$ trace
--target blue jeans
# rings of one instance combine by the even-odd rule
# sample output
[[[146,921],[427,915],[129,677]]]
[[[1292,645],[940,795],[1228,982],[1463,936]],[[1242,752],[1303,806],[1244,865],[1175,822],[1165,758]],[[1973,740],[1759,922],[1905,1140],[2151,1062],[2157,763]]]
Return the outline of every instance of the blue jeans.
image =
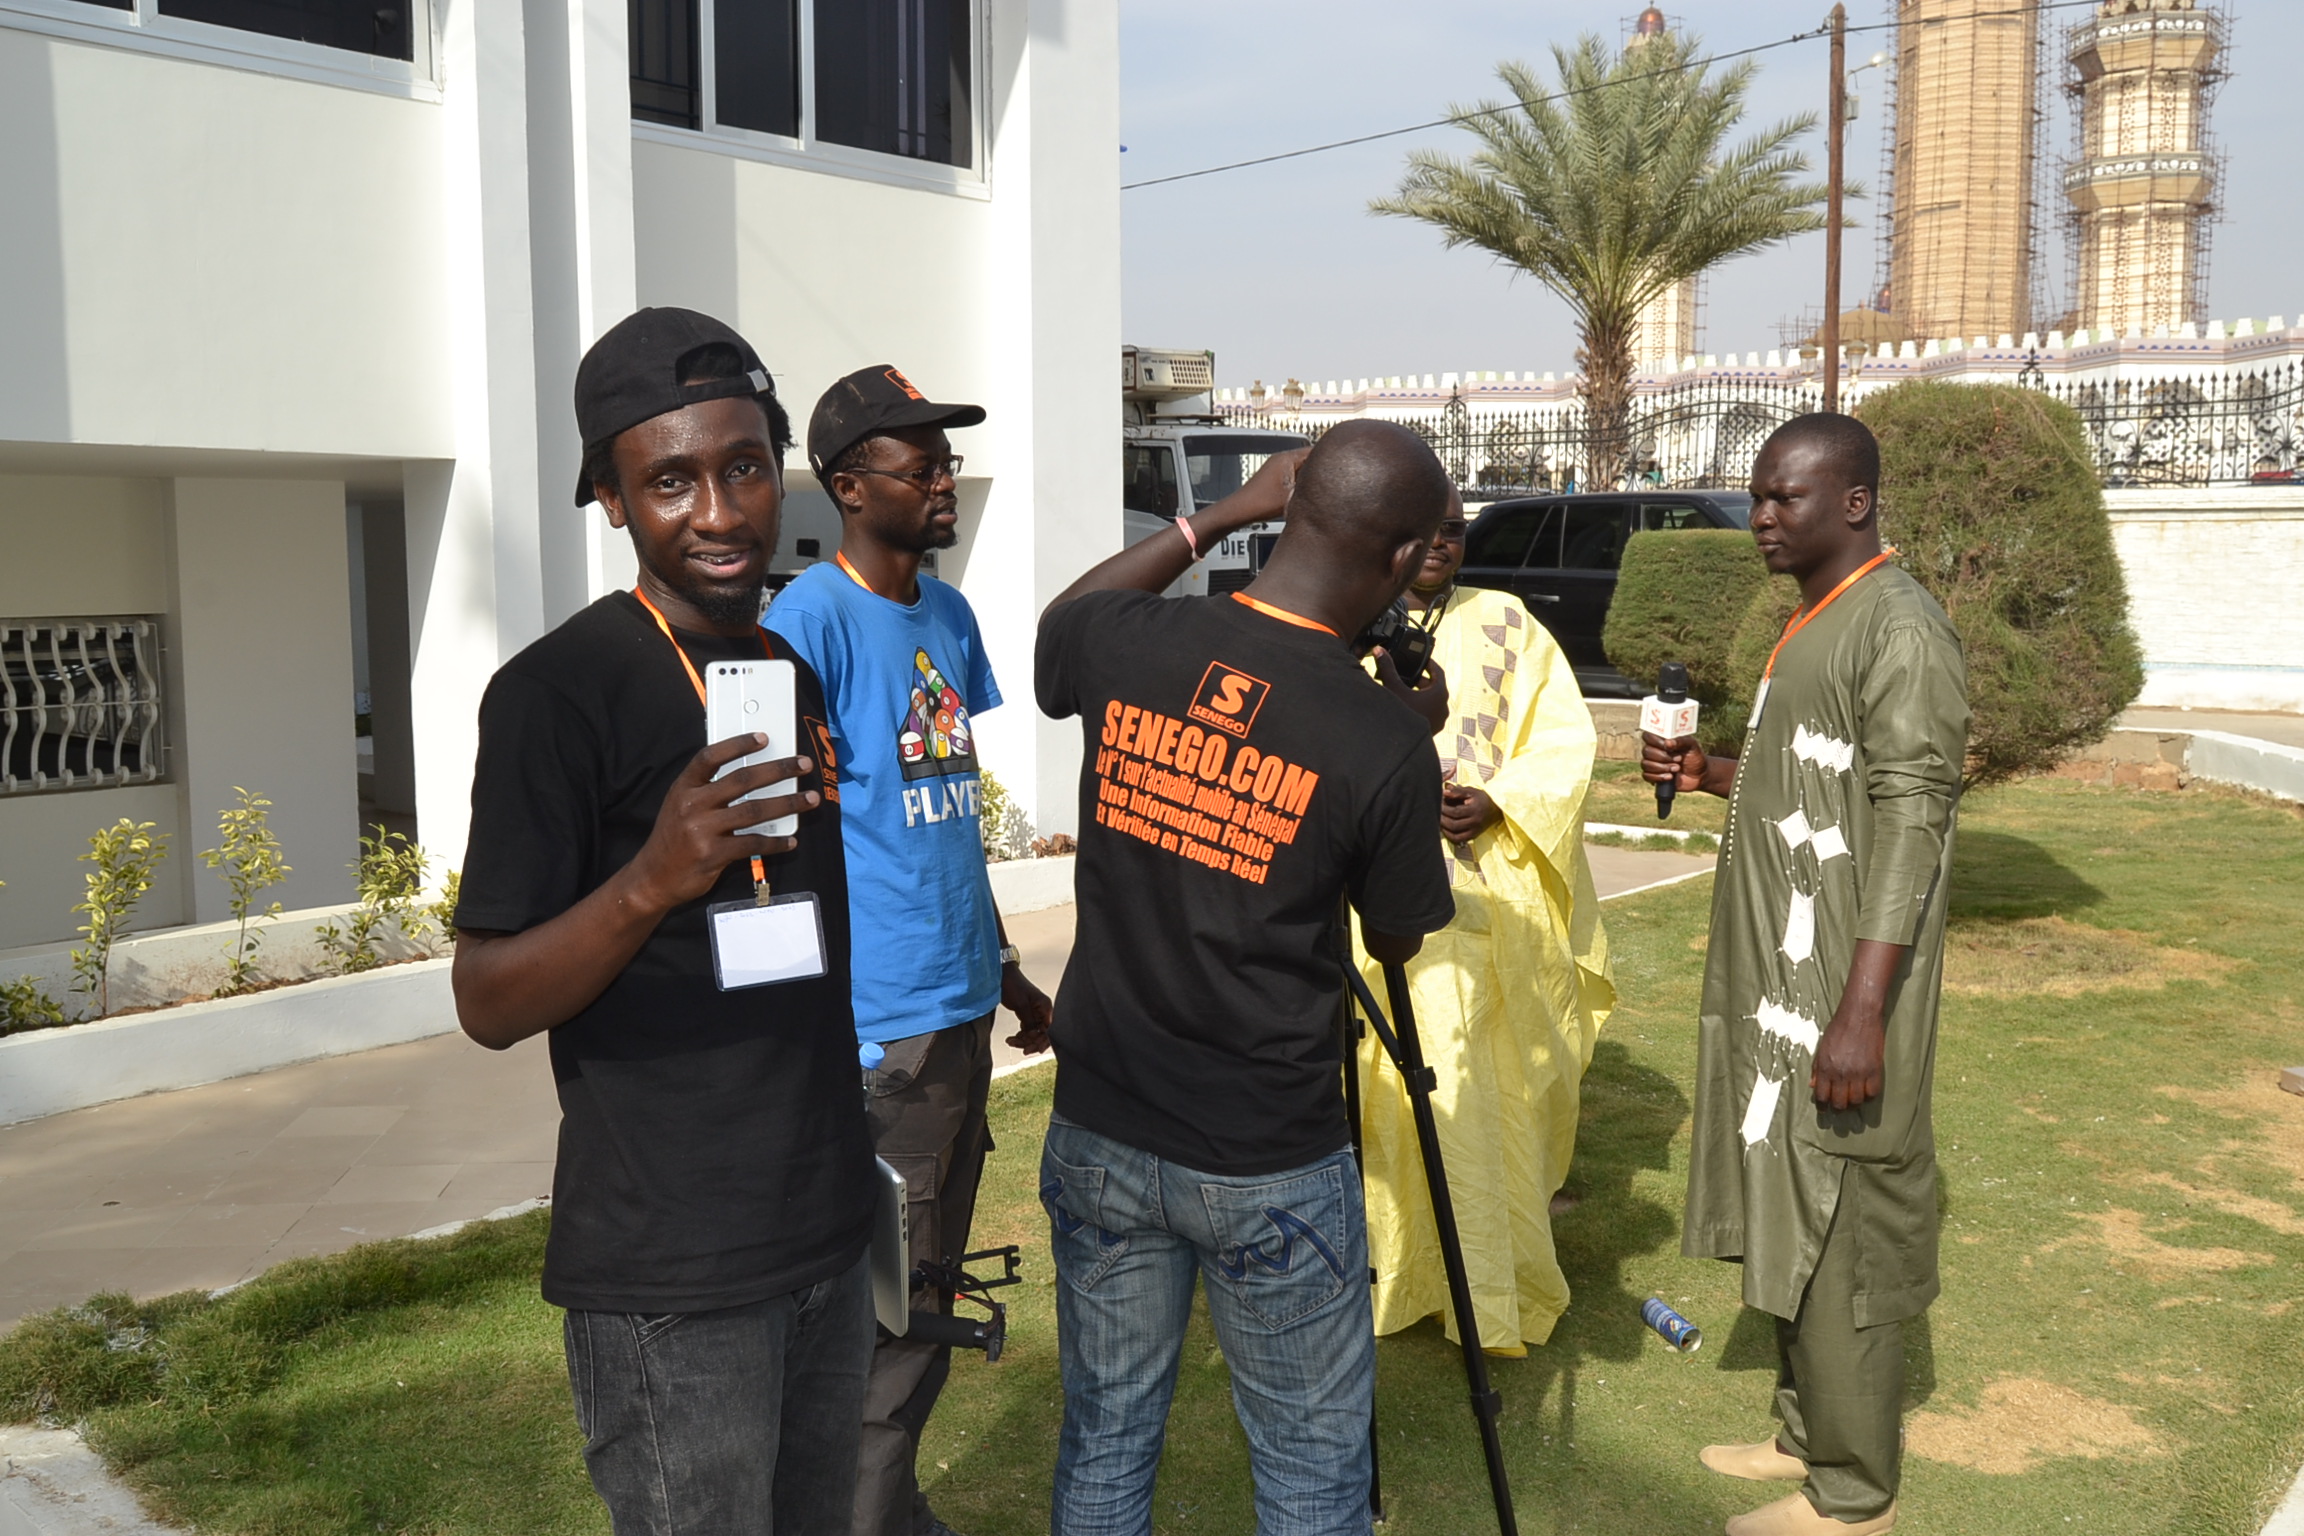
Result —
[[[1051,1217],[1065,1411],[1054,1482],[1052,1536],[1149,1536],[1153,1490],[1197,1273],[1205,1282],[1212,1323],[1231,1373],[1234,1405],[1250,1446],[1259,1536],[1367,1536],[1375,1359],[1363,1194],[1349,1149],[1286,1172],[1238,1177],[1199,1173],[1052,1116],[1044,1147],[1040,1195]]]
[[[799,1291],[717,1311],[655,1316],[569,1311],[564,1320],[565,1350],[588,1469],[617,1536],[818,1536],[848,1532],[853,1508],[865,1381],[873,1346],[873,1308],[866,1256],[842,1273]]]

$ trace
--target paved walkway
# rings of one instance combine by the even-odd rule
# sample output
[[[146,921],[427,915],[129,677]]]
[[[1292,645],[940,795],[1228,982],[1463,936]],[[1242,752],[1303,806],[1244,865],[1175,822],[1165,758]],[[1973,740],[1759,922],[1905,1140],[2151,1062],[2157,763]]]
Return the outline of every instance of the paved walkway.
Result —
[[[2304,748],[2304,715],[2157,709],[2129,709],[2118,722],[2124,726],[2173,731],[2209,730],[2264,740],[2291,747]]]
[[[427,1230],[549,1193],[559,1111],[542,1038],[500,1053],[484,1050],[457,1033],[390,1048],[307,1063],[212,1085],[147,1096],[0,1129],[0,1330],[24,1315],[111,1290],[147,1296],[234,1283],[285,1259]],[[1072,944],[1073,909],[1067,906],[1008,919],[1028,972],[1053,994]],[[1595,876],[1606,895],[1709,869],[1709,859],[1594,847]],[[997,1061],[1011,1070],[1024,1062],[1019,1052],[996,1043]]]

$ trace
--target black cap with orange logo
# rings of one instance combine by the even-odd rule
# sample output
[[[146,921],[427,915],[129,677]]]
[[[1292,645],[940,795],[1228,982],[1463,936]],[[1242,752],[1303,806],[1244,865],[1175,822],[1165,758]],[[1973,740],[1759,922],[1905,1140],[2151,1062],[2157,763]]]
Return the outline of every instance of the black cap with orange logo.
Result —
[[[987,415],[979,405],[930,402],[894,365],[876,365],[853,372],[833,384],[821,397],[812,414],[807,435],[807,457],[820,482],[829,479],[829,466],[853,445],[880,432],[911,426],[970,426],[982,423]]]

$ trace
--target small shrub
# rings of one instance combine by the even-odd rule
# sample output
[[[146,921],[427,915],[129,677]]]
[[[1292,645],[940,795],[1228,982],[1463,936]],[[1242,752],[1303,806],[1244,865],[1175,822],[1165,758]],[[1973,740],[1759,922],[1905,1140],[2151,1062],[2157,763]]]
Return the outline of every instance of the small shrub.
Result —
[[[80,858],[97,866],[86,878],[87,896],[73,910],[87,917],[80,929],[89,942],[73,950],[74,990],[93,997],[96,1018],[109,1013],[108,972],[110,952],[141,899],[151,888],[157,867],[165,859],[167,836],[154,832],[155,824],[121,819],[90,837],[90,850]]]
[[[1768,574],[1749,533],[1741,530],[1687,530],[1635,533],[1626,546],[1602,641],[1611,664],[1651,689],[1663,663],[1679,659],[1689,667],[1691,697],[1701,704],[1697,734],[1709,752],[1732,752],[1742,733],[1749,697],[1737,698],[1730,655],[1740,622]]]
[[[993,773],[985,771],[980,774],[979,829],[982,845],[988,861],[998,862],[1030,856],[1031,828],[1021,809]]]
[[[321,949],[332,959],[338,974],[352,974],[381,966],[387,960],[380,946],[391,937],[421,944],[432,930],[433,918],[418,902],[429,857],[419,845],[377,823],[373,835],[360,838],[361,855],[354,865],[360,902],[341,928],[331,922],[316,928]]]
[[[68,1021],[63,1008],[31,976],[20,976],[0,983],[0,1036],[23,1030],[61,1025]]]
[[[456,909],[460,899],[461,871],[451,869],[445,875],[440,895],[422,908],[436,937],[427,945],[436,955],[454,945]]]
[[[268,826],[269,799],[235,785],[236,804],[219,815],[220,846],[198,854],[205,865],[220,872],[231,893],[230,909],[239,926],[228,954],[227,978],[217,995],[233,995],[247,990],[256,979],[255,957],[262,940],[262,929],[250,934],[249,921],[257,896],[293,872],[282,856],[281,844]],[[283,908],[277,899],[258,914],[266,918],[277,917]]]
[[[1942,604],[1964,642],[1971,713],[1967,782],[1974,787],[2049,769],[2079,748],[2101,739],[2143,687],[2140,647],[2128,620],[2127,591],[2080,419],[2072,407],[2025,388],[1909,382],[1867,398],[1856,413],[1880,438],[1883,460],[1882,536],[1902,551],[1900,563]]]

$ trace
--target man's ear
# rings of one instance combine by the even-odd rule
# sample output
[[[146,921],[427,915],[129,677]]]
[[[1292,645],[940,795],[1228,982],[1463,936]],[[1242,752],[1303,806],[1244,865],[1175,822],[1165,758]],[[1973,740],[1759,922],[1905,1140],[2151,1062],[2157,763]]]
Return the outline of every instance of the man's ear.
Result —
[[[621,504],[620,492],[617,487],[594,481],[595,498],[605,512],[611,527],[623,529],[628,526],[625,512]]]
[[[1845,507],[1845,520],[1850,527],[1859,528],[1871,521],[1876,510],[1876,494],[1872,487],[1858,486],[1850,489]]]
[[[857,483],[858,477],[847,471],[835,471],[823,482],[824,488],[835,504],[836,513],[847,515],[861,510],[861,489]]]
[[[1404,541],[1396,546],[1389,561],[1388,571],[1395,591],[1404,590],[1408,582],[1420,568],[1432,542],[1430,539]]]

